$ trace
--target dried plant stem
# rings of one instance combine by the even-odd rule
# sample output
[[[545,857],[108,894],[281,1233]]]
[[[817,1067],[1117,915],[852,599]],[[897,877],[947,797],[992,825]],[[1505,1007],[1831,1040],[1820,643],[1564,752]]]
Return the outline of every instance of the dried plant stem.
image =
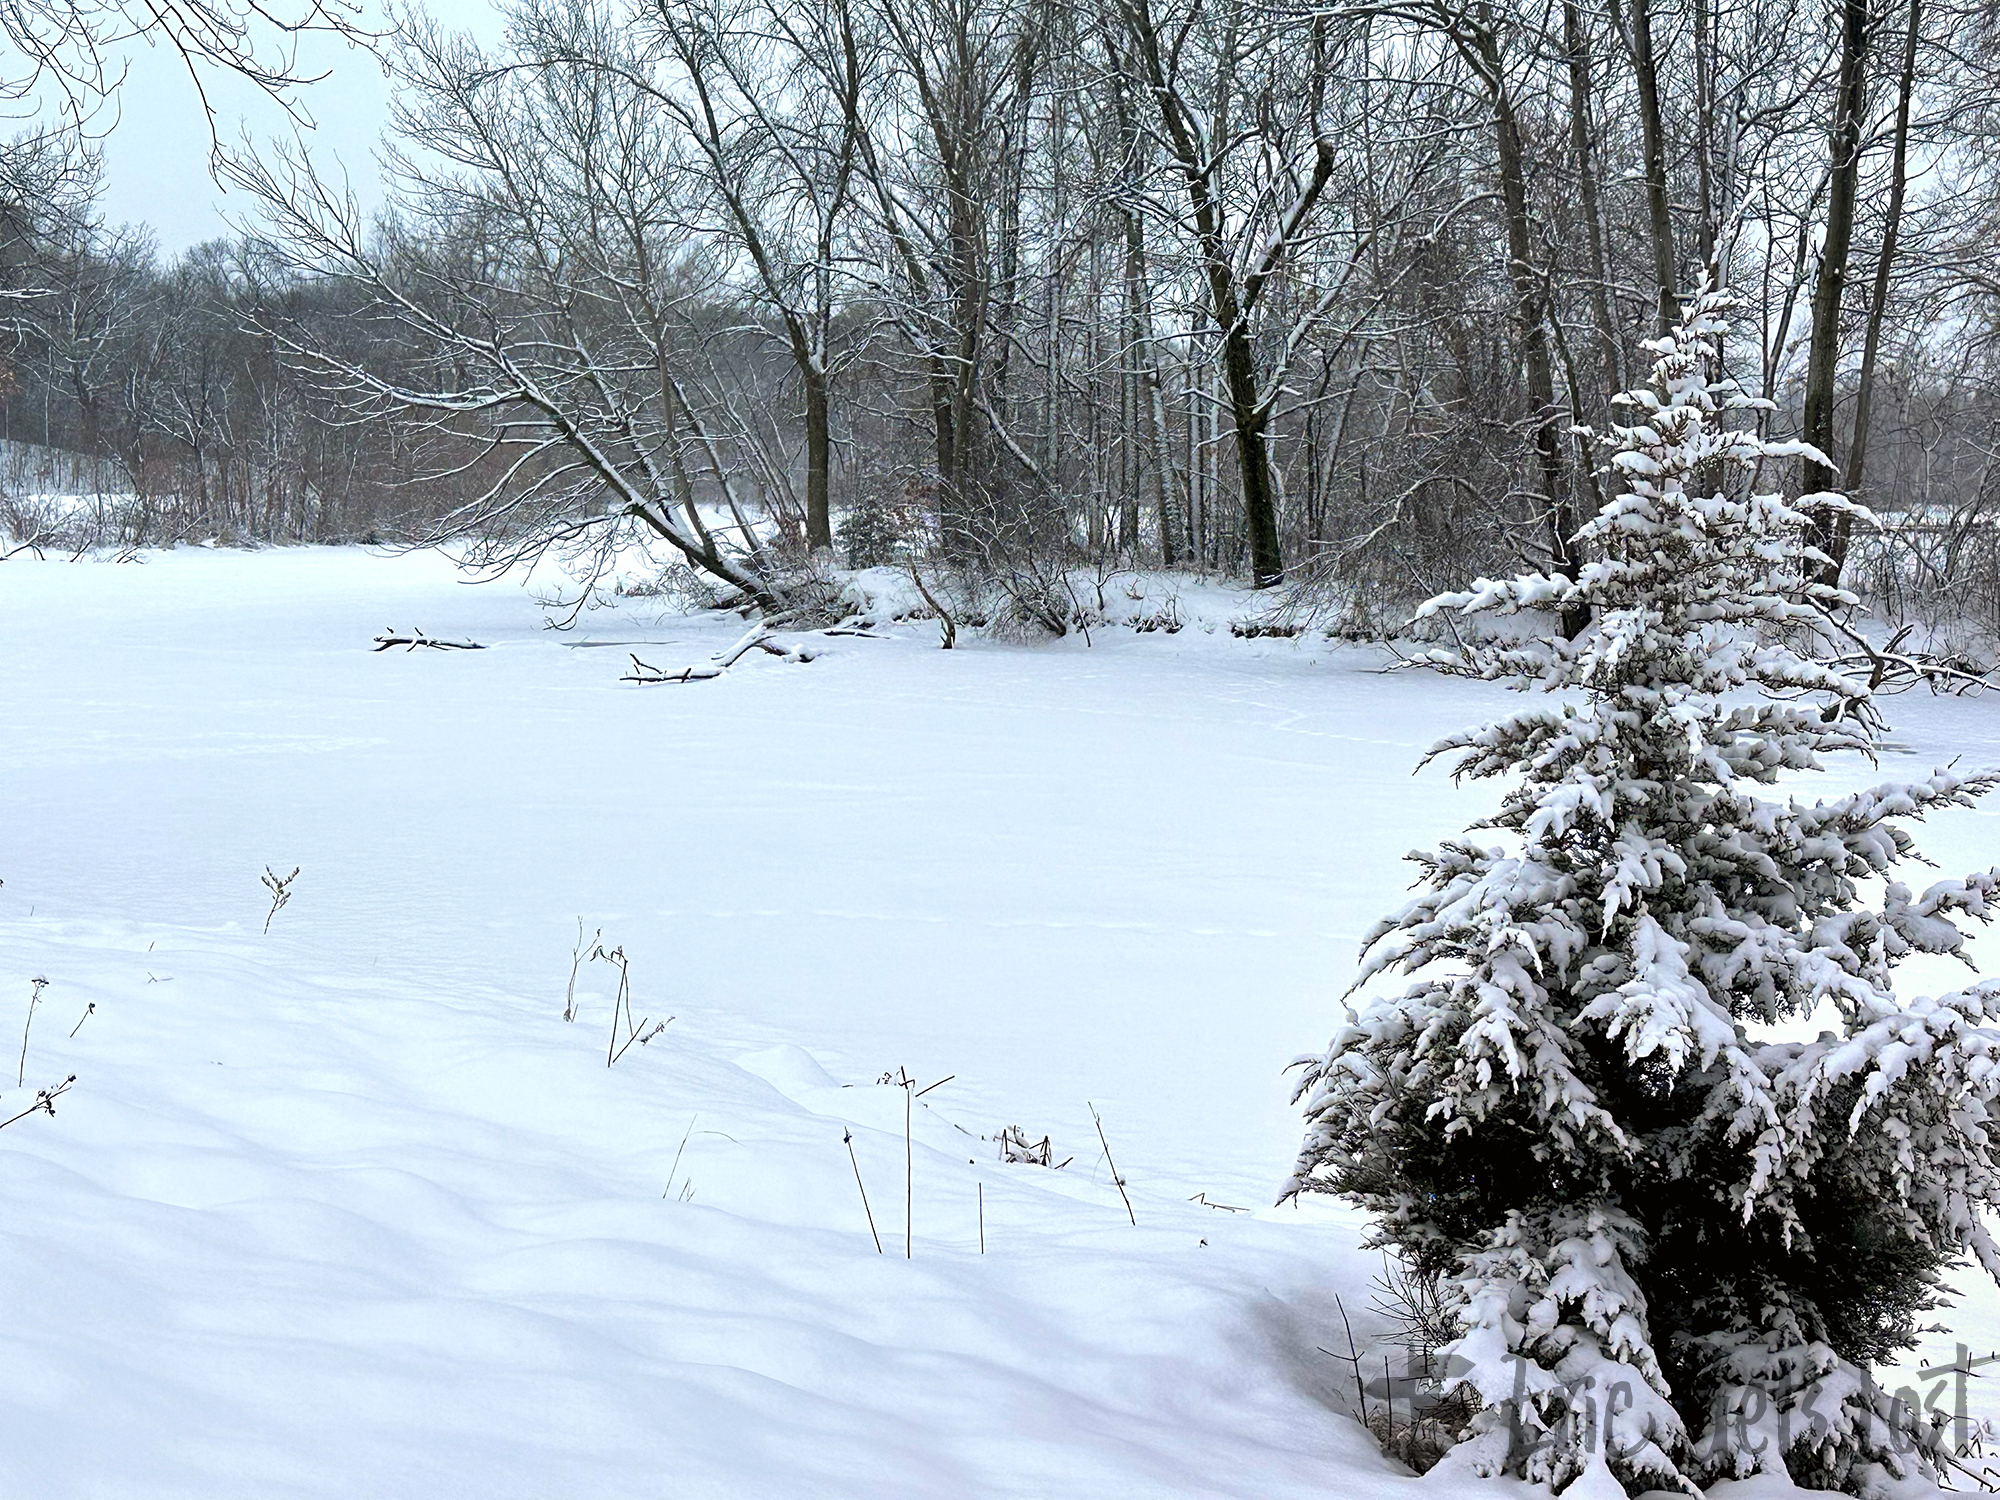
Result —
[[[271,894],[272,903],[263,926],[263,931],[267,936],[272,920],[276,914],[290,899],[290,887],[301,871],[297,865],[289,875],[281,877],[277,876],[274,869],[268,865],[261,882]]]
[[[986,1252],[986,1243],[984,1231],[983,1200],[983,1182],[977,1184],[978,1196],[978,1223],[980,1252],[983,1256]]]
[[[612,1024],[607,1041],[606,1067],[611,1068],[635,1042],[645,1046],[676,1018],[671,1016],[647,1029],[649,1017],[634,1023],[631,1016],[629,974],[629,961],[621,946],[608,950],[603,949],[600,941],[593,946],[589,958],[613,963],[620,975],[613,1007]],[[571,1002],[566,1009],[566,1020],[574,1016],[573,977]],[[621,1021],[625,1031],[624,1042],[619,1041]]]
[[[80,1030],[81,1026],[95,1010],[94,1001],[87,1004],[86,1010],[68,1036],[73,1039]]]
[[[575,988],[581,965],[588,953],[601,946],[602,928],[598,929],[587,951],[583,934],[584,920],[580,915],[577,920],[579,936],[573,954],[572,970],[567,989],[563,1019],[567,1022],[574,1022],[577,1012]]]
[[[694,1125],[698,1119],[697,1115],[690,1118],[690,1123],[677,1150],[670,1172],[668,1184],[663,1192],[663,1199],[672,1194],[674,1181],[686,1144],[691,1136]]]
[[[913,1079],[899,1069],[902,1074],[902,1087],[905,1094],[906,1118],[906,1259],[913,1259],[913,1146],[912,1139]]]
[[[614,1000],[611,1032],[607,1047],[607,1068],[611,1067],[616,1060],[618,1031],[621,1011],[629,1027],[629,967],[621,946],[604,956],[618,967],[620,976],[618,990]]]
[[[1126,1191],[1126,1186],[1112,1158],[1101,1120],[1093,1104],[1088,1101],[1086,1105],[1090,1108],[1107,1164],[1111,1171],[1114,1183],[1117,1187],[1128,1213],[1128,1219],[1136,1228],[1136,1218],[1131,1201]]]
[[[883,1253],[883,1249],[867,1198],[853,1145],[853,1137],[851,1131],[844,1131],[844,1138],[850,1157],[867,1220],[878,1254]]]
[[[1360,1359],[1348,1316],[1345,1312],[1344,1303],[1336,1292],[1336,1305],[1341,1315],[1349,1349],[1345,1357],[1352,1367],[1360,1410],[1360,1419],[1365,1427],[1368,1423],[1368,1411],[1364,1380],[1362,1375]],[[1331,1351],[1321,1349],[1331,1357],[1340,1358]]]
[[[25,1073],[25,1063],[33,1017],[41,994],[49,982],[44,978],[38,977],[31,981],[31,995],[29,1008],[23,1034],[23,1039],[17,1076],[17,1087],[24,1085]]]

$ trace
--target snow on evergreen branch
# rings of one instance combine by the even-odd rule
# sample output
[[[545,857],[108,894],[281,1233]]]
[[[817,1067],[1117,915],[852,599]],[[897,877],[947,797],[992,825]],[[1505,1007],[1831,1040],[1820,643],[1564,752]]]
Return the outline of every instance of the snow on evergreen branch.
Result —
[[[1449,1350],[1449,1386],[1478,1395],[1465,1462],[1562,1485],[1603,1460],[1628,1487],[1681,1486],[1788,1465],[1838,1487],[1925,1471],[1910,1418],[1878,1399],[1865,1369],[1910,1343],[1942,1268],[1968,1251],[2000,1277],[1980,1211],[2000,1207],[2000,1170],[1987,1145],[2000,1094],[2000,988],[1899,1002],[1893,969],[1912,952],[1966,956],[1962,923],[2000,911],[2000,868],[1911,892],[1896,871],[1918,854],[1904,823],[1972,803],[1997,778],[1947,770],[1814,803],[1759,795],[1778,780],[1875,747],[1883,726],[1867,687],[1834,664],[1852,633],[1853,597],[1822,583],[1809,529],[1816,516],[1867,513],[1835,494],[1789,499],[1752,487],[1770,461],[1820,455],[1756,431],[1756,402],[1718,374],[1731,299],[1709,290],[1657,341],[1651,383],[1618,401],[1631,420],[1603,435],[1616,492],[1577,535],[1587,560],[1574,577],[1483,579],[1424,608],[1475,624],[1544,611],[1588,612],[1575,640],[1470,639],[1427,658],[1444,670],[1547,691],[1548,698],[1429,749],[1459,777],[1509,781],[1485,834],[1417,854],[1419,894],[1368,933],[1352,995],[1392,972],[1409,979],[1402,993],[1358,1002],[1327,1051],[1301,1064],[1307,1135],[1286,1193],[1340,1191],[1376,1212],[1381,1239],[1454,1284],[1464,1333]],[[1810,1019],[1831,1027],[1813,1044],[1770,1042],[1766,1027]]]

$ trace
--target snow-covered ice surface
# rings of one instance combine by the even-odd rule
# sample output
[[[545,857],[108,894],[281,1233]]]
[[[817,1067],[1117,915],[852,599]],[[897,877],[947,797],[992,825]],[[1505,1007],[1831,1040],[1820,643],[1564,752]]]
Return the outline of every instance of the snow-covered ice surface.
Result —
[[[1337,1291],[1365,1338],[1372,1262],[1347,1211],[1268,1208],[1298,1139],[1282,1065],[1330,1034],[1361,931],[1402,897],[1405,850],[1459,830],[1493,795],[1410,769],[1431,740],[1512,700],[1480,685],[1374,672],[1374,656],[1201,630],[937,652],[932,627],[827,640],[810,666],[757,658],[713,683],[640,689],[617,681],[630,649],[659,667],[702,662],[742,628],[631,600],[554,634],[519,585],[463,586],[442,558],[309,550],[162,553],[131,562],[0,564],[0,1027],[26,1020],[31,978],[46,977],[19,1089],[0,1078],[0,1119],[73,1071],[59,1110],[2,1133],[0,1495],[143,1497],[1098,1497],[1421,1495],[1346,1414]],[[2000,760],[2000,702],[1903,698],[1890,773]],[[585,964],[574,1025],[561,1019],[578,917],[630,957],[634,1017],[675,1020],[607,1070],[614,972]],[[2000,860],[1993,808],[1932,825],[1926,847],[1952,873]],[[1951,1326],[1977,1353],[2000,1345],[2000,1299],[1968,1278]],[[900,1068],[934,1088],[913,1107],[914,1259],[904,1259],[904,1091],[875,1081]],[[1063,1172],[999,1163],[990,1136],[1009,1123],[1052,1138]],[[371,653],[377,631],[412,626],[490,649]],[[301,872],[265,936],[264,867]],[[1129,1224],[1085,1101],[1099,1110],[1139,1224]],[[876,1254],[843,1137],[849,1129],[886,1254]]]

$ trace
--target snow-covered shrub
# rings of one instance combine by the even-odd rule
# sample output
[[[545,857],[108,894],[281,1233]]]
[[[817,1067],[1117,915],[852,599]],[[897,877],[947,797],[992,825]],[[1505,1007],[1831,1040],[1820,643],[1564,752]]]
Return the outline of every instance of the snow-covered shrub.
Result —
[[[1484,580],[1425,609],[1458,619],[1587,605],[1593,624],[1573,642],[1476,634],[1428,659],[1445,670],[1547,691],[1532,707],[1432,747],[1462,777],[1511,779],[1498,812],[1466,837],[1417,855],[1422,895],[1369,933],[1357,988],[1391,971],[1415,976],[1408,989],[1354,1010],[1326,1053],[1302,1060],[1308,1131],[1288,1192],[1342,1192],[1376,1212],[1383,1243],[1450,1286],[1461,1332],[1444,1351],[1446,1387],[1477,1398],[1456,1462],[1564,1485],[1602,1458],[1633,1491],[1785,1468],[1803,1483],[1870,1494],[1928,1473],[1929,1428],[1869,1384],[1868,1366],[1909,1345],[1946,1267],[1968,1252],[2000,1277],[2000,1252],[1979,1215],[2000,1200],[1990,1121],[2000,1094],[2000,985],[1904,1003],[1893,994],[1893,968],[1911,952],[1964,955],[1958,917],[1987,918],[2000,902],[2000,869],[1912,892],[1896,875],[1916,851],[1902,824],[1989,791],[1996,778],[1950,771],[1811,804],[1757,793],[1840,752],[1870,752],[1882,725],[1865,686],[1823,665],[1826,622],[1855,601],[1815,581],[1807,518],[1846,500],[1749,492],[1758,461],[1799,455],[1730,417],[1756,404],[1714,377],[1729,298],[1709,292],[1657,343],[1651,386],[1618,399],[1633,421],[1608,435],[1621,490],[1584,529],[1581,576]],[[1810,1042],[1774,1039],[1772,1026],[1811,1019],[1830,1028]]]

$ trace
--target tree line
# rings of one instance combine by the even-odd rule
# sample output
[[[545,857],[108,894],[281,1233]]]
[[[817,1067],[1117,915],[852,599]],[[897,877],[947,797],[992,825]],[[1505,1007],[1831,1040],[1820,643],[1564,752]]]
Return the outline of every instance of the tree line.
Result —
[[[1730,372],[1772,404],[1766,435],[1803,437],[1833,461],[1785,479],[1856,494],[1889,524],[1815,537],[1841,578],[1905,613],[2000,620],[2000,494],[1995,494],[2000,48],[1986,7],[1929,0],[1474,0],[507,0],[503,41],[485,46],[418,18],[382,42],[396,82],[386,207],[366,214],[297,147],[233,154],[224,168],[261,215],[246,237],[164,262],[59,194],[17,192],[9,223],[8,434],[115,457],[175,525],[327,539],[381,532],[477,538],[498,558],[640,530],[721,588],[775,605],[822,581],[830,559],[1031,581],[1080,563],[1208,569],[1272,588],[1325,622],[1365,630],[1472,571],[1576,570],[1576,534],[1612,484],[1582,428],[1603,429],[1685,300],[1718,275],[1746,302]]]

